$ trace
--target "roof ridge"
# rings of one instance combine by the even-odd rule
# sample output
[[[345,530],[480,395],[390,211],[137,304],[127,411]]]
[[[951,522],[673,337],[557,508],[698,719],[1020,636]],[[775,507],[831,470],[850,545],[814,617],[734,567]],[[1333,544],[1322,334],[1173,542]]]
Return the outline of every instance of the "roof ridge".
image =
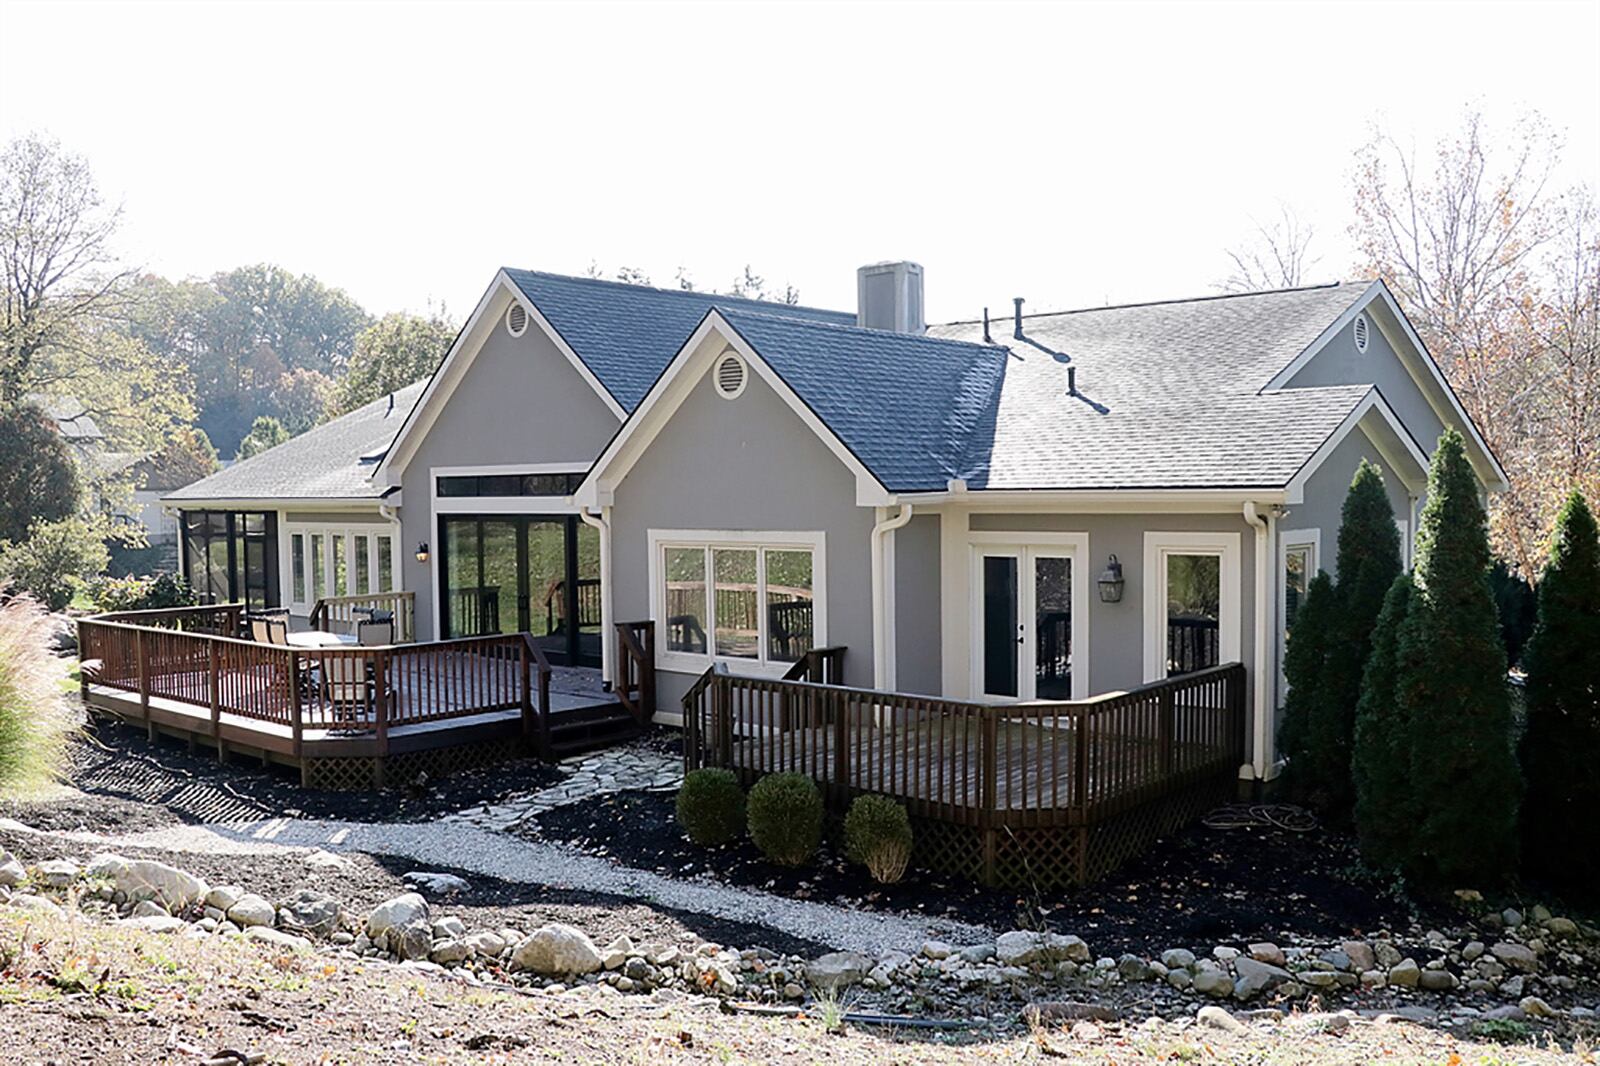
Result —
[[[802,304],[790,304],[776,301],[691,289],[675,289],[652,285],[644,285],[604,278],[560,274],[553,272],[514,267],[501,267],[505,271],[559,280],[600,285],[673,296],[725,299],[760,306],[785,307],[836,315],[853,315],[853,312]]]
[[[1379,279],[1337,281],[1308,285],[1234,293],[1218,293],[1199,296],[1155,300],[1048,311],[1025,313],[1023,319],[1040,318],[1169,305],[1210,302],[1233,299],[1340,288],[1345,285],[1368,287]],[[979,324],[983,319],[962,319],[938,324],[944,326]],[[990,318],[991,323],[1007,321],[1014,316],[1001,315]]]
[[[785,322],[801,326],[864,334],[876,337],[890,337],[946,345],[954,345],[989,350],[1010,351],[1009,346],[995,342],[971,341],[935,336],[924,333],[919,334],[825,321],[758,311],[740,309],[731,311],[734,315]],[[713,310],[720,310],[713,305]]]

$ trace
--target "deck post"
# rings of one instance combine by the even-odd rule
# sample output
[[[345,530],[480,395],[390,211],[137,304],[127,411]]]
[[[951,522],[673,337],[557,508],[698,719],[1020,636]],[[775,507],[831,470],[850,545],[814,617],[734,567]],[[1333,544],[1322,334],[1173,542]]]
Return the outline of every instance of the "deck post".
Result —
[[[388,732],[389,706],[387,680],[387,653],[380,650],[374,653],[374,669],[376,680],[374,687],[374,710],[377,754],[374,763],[374,783],[381,789],[385,784],[386,761],[388,752]]]
[[[655,626],[651,624],[643,628],[643,648],[646,660],[640,664],[640,688],[641,711],[639,723],[642,727],[651,722],[656,711],[655,642]]]
[[[154,742],[156,738],[156,729],[150,718],[150,686],[148,652],[142,629],[135,629],[135,647],[141,712],[146,725],[148,741]]]
[[[210,716],[212,738],[216,740],[220,734],[220,717],[221,711],[220,688],[220,644],[214,639],[208,639],[208,704]]]
[[[294,757],[299,761],[303,756],[303,710],[300,693],[298,656],[290,652],[287,656],[288,662],[288,678],[291,713],[292,747]]]
[[[981,719],[980,742],[980,794],[981,798],[980,823],[982,838],[982,864],[981,881],[987,885],[993,885],[996,880],[996,834],[995,825],[998,820],[997,799],[997,760],[998,720],[993,708],[984,708]]]
[[[531,657],[525,637],[519,645],[520,695],[521,726],[524,744],[531,744],[534,730]]]
[[[719,670],[713,675],[711,684],[713,713],[716,729],[718,752],[718,765],[725,768],[733,769],[733,745],[731,696],[726,676]]]
[[[836,693],[829,691],[824,693],[834,719],[833,744],[834,780],[841,789],[848,788],[851,769],[849,757],[849,738],[848,701],[842,698]]]
[[[1174,766],[1174,740],[1175,712],[1173,690],[1169,687],[1164,687],[1160,692],[1158,698],[1158,752],[1161,778],[1166,779],[1172,775]]]

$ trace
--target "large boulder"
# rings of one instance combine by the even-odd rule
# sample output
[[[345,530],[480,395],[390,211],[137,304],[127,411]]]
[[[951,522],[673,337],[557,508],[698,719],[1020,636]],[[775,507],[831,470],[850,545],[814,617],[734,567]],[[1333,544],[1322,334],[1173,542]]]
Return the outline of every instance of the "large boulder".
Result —
[[[330,936],[338,927],[341,911],[339,901],[332,896],[309,889],[301,889],[279,905],[279,921],[282,926],[319,936]]]
[[[427,958],[433,945],[433,940],[429,923],[425,921],[412,921],[398,927],[391,928],[385,935],[389,950],[403,960],[417,960]]]
[[[412,891],[393,898],[379,905],[368,916],[365,929],[367,936],[375,942],[382,943],[385,935],[391,930],[415,922],[427,923],[429,913],[428,902],[420,895]]]
[[[548,976],[589,974],[600,970],[604,961],[601,952],[585,933],[571,926],[553,922],[537,929],[517,945],[512,956],[512,967]]]
[[[1535,972],[1538,968],[1537,954],[1525,945],[1502,941],[1494,944],[1490,949],[1492,955],[1508,966],[1527,972]]]
[[[227,918],[243,929],[260,926],[271,927],[276,919],[276,911],[272,904],[259,895],[247,893],[243,896],[226,912]]]
[[[1024,966],[1053,963],[1068,960],[1081,964],[1092,961],[1092,956],[1084,941],[1075,936],[1026,931],[1010,931],[999,936],[995,943],[996,960],[1004,966]]]
[[[814,987],[823,991],[843,989],[860,982],[875,967],[875,959],[859,952],[839,951],[824,955],[806,965],[806,975]]]
[[[186,871],[152,860],[128,859],[112,854],[100,854],[93,857],[83,872],[90,879],[107,879],[130,900],[152,900],[172,911],[183,909],[201,904],[209,891],[205,881]]]
[[[1237,998],[1242,1001],[1251,999],[1260,992],[1269,990],[1293,979],[1291,974],[1284,968],[1255,960],[1250,958],[1241,957],[1234,962],[1236,977],[1233,994]]]

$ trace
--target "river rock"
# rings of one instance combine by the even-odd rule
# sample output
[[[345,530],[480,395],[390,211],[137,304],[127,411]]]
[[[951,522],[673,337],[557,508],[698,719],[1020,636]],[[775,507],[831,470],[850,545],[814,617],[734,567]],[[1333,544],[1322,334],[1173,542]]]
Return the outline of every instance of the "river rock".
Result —
[[[109,879],[115,890],[122,892],[131,900],[153,899],[173,911],[201,904],[209,891],[205,881],[185,871],[157,861],[139,859],[131,860],[109,853],[93,856],[84,872],[91,879]]]
[[[1376,956],[1373,948],[1367,941],[1353,940],[1348,940],[1341,943],[1340,948],[1349,960],[1352,969],[1358,973],[1372,970],[1376,965]]]
[[[461,877],[443,872],[413,871],[405,874],[403,880],[414,887],[433,896],[464,893],[470,891],[470,884]]]
[[[131,909],[129,917],[135,918],[167,916],[169,912],[160,904],[152,900],[141,900]]]
[[[996,959],[1002,966],[1026,966],[1041,963],[1051,963],[1065,959],[1081,964],[1092,961],[1092,955],[1084,941],[1080,937],[1018,930],[1005,933],[997,938],[994,946]]]
[[[428,915],[428,904],[422,896],[414,892],[400,895],[381,904],[369,914],[366,924],[366,934],[375,942],[382,942],[381,938],[390,930],[413,922],[426,922]]]
[[[935,940],[928,940],[922,944],[920,951],[922,955],[930,960],[941,961],[954,954],[954,949],[947,943]]]
[[[125,927],[141,930],[152,933],[173,933],[186,928],[187,924],[181,919],[169,914],[161,914],[127,919],[120,924]]]
[[[548,976],[592,973],[602,968],[604,960],[599,950],[585,933],[571,926],[560,923],[551,923],[537,929],[516,946],[512,956],[513,967]]]
[[[78,878],[80,870],[77,864],[69,860],[57,859],[37,863],[36,870],[38,880],[48,887],[59,889],[66,889]]]
[[[1551,917],[1543,923],[1547,932],[1558,937],[1571,937],[1577,934],[1577,925],[1573,920],[1563,917]]]
[[[51,900],[41,896],[27,893],[19,893],[11,897],[10,904],[15,907],[42,912],[57,917],[65,917],[64,910]]]
[[[1193,975],[1192,986],[1196,992],[1218,998],[1224,998],[1233,993],[1235,985],[1233,980],[1227,973],[1217,969],[1204,969]]]
[[[243,929],[259,926],[272,926],[276,918],[276,909],[269,902],[259,895],[247,893],[238,900],[227,912],[227,918]]]
[[[432,924],[432,934],[437,939],[446,939],[463,937],[466,932],[465,924],[458,918],[451,916],[435,920]]]
[[[636,954],[636,948],[631,938],[623,935],[616,938],[602,950],[602,967],[607,970],[620,970],[628,960]]]
[[[506,941],[498,933],[487,931],[469,934],[465,939],[477,955],[492,959],[497,958],[505,951]]]
[[[1510,967],[1527,972],[1535,972],[1538,968],[1537,956],[1531,949],[1523,945],[1505,941],[1495,943],[1490,949],[1492,955]]]
[[[1526,996],[1520,1000],[1518,1005],[1521,1011],[1528,1016],[1539,1018],[1548,1018],[1556,1016],[1557,1012],[1544,1000],[1535,996]]]
[[[1404,988],[1413,988],[1418,985],[1421,971],[1414,959],[1406,958],[1388,969],[1386,980],[1390,986]]]
[[[1278,945],[1268,942],[1248,944],[1249,957],[1258,962],[1280,967],[1285,964],[1285,956],[1282,950]]]
[[[4,849],[0,847],[0,886],[7,887],[15,887],[21,884],[26,878],[26,870],[17,859]]]
[[[1232,1033],[1246,1032],[1249,1027],[1222,1008],[1214,1005],[1207,1005],[1201,1007],[1197,1013],[1196,1020],[1202,1026]]]
[[[1448,971],[1440,969],[1423,969],[1419,975],[1418,984],[1423,990],[1434,991],[1446,991],[1452,989],[1456,983],[1456,978]]]
[[[443,965],[447,965],[464,961],[474,954],[473,946],[464,938],[450,938],[437,941],[433,944],[428,956],[431,961]]]
[[[1375,957],[1379,968],[1387,970],[1401,963],[1403,956],[1393,943],[1387,940],[1378,940],[1373,945]]]
[[[273,947],[292,952],[311,952],[314,946],[305,938],[262,925],[249,927],[244,930],[244,938],[264,943]]]
[[[1195,958],[1193,952],[1182,948],[1174,948],[1162,952],[1159,959],[1169,970],[1176,969],[1186,969],[1194,964]]]
[[[1234,962],[1237,977],[1233,993],[1235,997],[1243,1001],[1248,1000],[1260,992],[1269,990],[1292,979],[1292,975],[1281,967],[1242,957]]]
[[[279,913],[280,924],[318,936],[329,936],[337,929],[342,906],[333,896],[310,889],[301,888],[291,897],[280,904]]]
[[[414,920],[388,930],[385,935],[389,950],[403,961],[413,961],[427,958],[432,948],[433,941],[430,926],[426,920]]]
[[[874,968],[874,959],[858,952],[840,951],[824,955],[806,965],[806,976],[815,988],[825,991],[843,989],[859,982]]]
[[[205,906],[224,912],[232,908],[246,893],[242,887],[235,885],[220,885],[210,887],[203,901]]]

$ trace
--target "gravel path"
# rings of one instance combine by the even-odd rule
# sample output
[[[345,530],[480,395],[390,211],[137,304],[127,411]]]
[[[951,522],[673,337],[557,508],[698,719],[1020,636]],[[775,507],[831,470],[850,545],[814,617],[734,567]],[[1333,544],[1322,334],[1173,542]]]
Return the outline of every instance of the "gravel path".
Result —
[[[291,819],[270,819],[256,823],[221,825],[181,825],[114,836],[83,832],[52,832],[44,835],[115,849],[120,846],[160,849],[178,853],[266,854],[317,849],[402,857],[423,866],[447,866],[511,881],[612,894],[649,901],[660,906],[765,926],[793,936],[846,949],[881,954],[893,949],[916,952],[925,940],[937,939],[961,945],[992,941],[993,930],[941,918],[866,913],[820,902],[793,900],[762,892],[707,883],[675,880],[580,854],[566,848],[458,824],[418,823],[369,824],[356,822]],[[21,832],[38,832],[20,823],[0,818],[0,827]]]

